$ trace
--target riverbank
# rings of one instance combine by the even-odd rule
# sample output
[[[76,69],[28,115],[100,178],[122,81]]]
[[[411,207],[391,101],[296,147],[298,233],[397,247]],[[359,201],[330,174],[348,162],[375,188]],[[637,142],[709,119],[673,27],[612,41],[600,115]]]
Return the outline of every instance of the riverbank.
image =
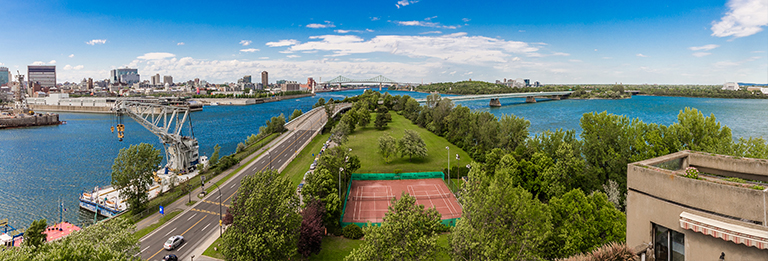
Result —
[[[309,93],[305,94],[282,96],[278,96],[263,98],[192,98],[191,100],[201,103],[207,106],[212,106],[212,104],[221,105],[237,105],[241,106],[246,105],[260,104],[264,103],[273,102],[289,99],[295,99],[314,96],[314,94]]]

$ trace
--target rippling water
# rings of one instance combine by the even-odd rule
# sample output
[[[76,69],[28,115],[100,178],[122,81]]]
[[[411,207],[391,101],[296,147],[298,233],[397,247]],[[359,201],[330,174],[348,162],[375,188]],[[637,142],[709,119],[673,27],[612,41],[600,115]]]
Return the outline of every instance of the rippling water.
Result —
[[[114,124],[114,116],[95,114],[61,113],[60,120],[67,121],[66,125],[0,130],[0,219],[8,218],[14,227],[26,227],[35,219],[46,218],[51,223],[59,220],[57,200],[61,199],[67,209],[64,219],[73,222],[86,222],[94,217],[90,214],[79,212],[77,195],[83,190],[110,184],[111,164],[121,148],[144,142],[161,148],[158,138],[130,118],[125,116],[126,138],[120,143],[108,128]],[[502,99],[502,108],[488,108],[488,101],[468,101],[458,103],[475,110],[488,111],[498,116],[505,114],[514,114],[531,120],[531,133],[539,133],[547,129],[563,128],[580,130],[578,121],[583,113],[595,111],[626,115],[643,121],[668,125],[674,122],[679,111],[686,107],[694,107],[708,115],[713,112],[718,120],[732,129],[735,137],[768,137],[768,100],[750,100],[638,96],[625,100],[574,100],[550,101],[526,104],[523,99]],[[362,90],[322,93],[315,96],[247,106],[206,106],[203,111],[192,113],[195,135],[199,141],[201,154],[211,156],[214,144],[220,144],[222,156],[234,152],[237,144],[253,133],[269,119],[282,113],[288,117],[294,109],[309,110],[319,97],[337,99],[360,94]],[[395,95],[408,94],[416,98],[424,98],[427,94],[408,92],[390,92]]]

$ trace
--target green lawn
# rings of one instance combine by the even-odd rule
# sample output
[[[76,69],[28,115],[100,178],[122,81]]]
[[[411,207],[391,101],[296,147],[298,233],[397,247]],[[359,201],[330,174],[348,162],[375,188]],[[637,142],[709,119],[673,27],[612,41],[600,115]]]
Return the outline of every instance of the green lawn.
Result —
[[[358,248],[363,241],[361,240],[354,240],[345,238],[343,237],[330,236],[323,238],[321,250],[317,255],[311,255],[307,260],[342,260],[354,249]]]
[[[183,210],[177,210],[163,216],[158,222],[148,226],[143,229],[137,231],[133,234],[138,238],[141,238],[153,231],[155,229],[159,227],[169,220],[173,218],[177,215],[183,212],[181,211]]]
[[[352,152],[360,158],[361,168],[356,173],[393,173],[397,171],[407,172],[439,171],[448,167],[449,152],[445,148],[447,145],[450,149],[450,163],[452,167],[457,165],[456,156],[458,152],[460,159],[458,166],[465,166],[472,161],[468,154],[456,146],[448,142],[447,140],[413,124],[407,119],[394,112],[390,112],[392,119],[387,128],[381,131],[374,128],[372,123],[364,129],[357,128],[354,132],[349,135],[348,142],[343,145],[352,148]],[[402,138],[405,129],[409,129],[417,132],[426,143],[428,156],[422,159],[413,158],[410,162],[408,158],[395,157],[390,163],[386,163],[383,158],[378,152],[378,139],[383,133],[388,132],[396,139]],[[375,119],[375,114],[372,114],[372,118]]]
[[[304,174],[308,171],[310,166],[314,160],[313,154],[317,155],[322,148],[324,142],[328,140],[330,134],[322,134],[316,136],[299,154],[282,172],[293,184],[293,185],[298,186],[302,179]]]
[[[225,258],[221,252],[221,248],[222,238],[219,238],[214,242],[204,251],[203,255],[219,259],[225,259]],[[213,249],[216,248],[216,250]]]

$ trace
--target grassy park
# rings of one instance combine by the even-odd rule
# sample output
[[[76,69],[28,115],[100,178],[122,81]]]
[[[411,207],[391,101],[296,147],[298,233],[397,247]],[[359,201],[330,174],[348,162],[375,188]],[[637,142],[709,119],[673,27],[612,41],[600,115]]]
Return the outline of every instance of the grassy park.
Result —
[[[287,176],[292,183],[297,186],[301,181],[305,172],[309,170],[309,168],[318,152],[322,149],[324,142],[328,140],[330,134],[320,134],[315,137],[297,156],[282,172],[283,175]]]
[[[457,166],[456,154],[459,154],[460,158],[458,162],[458,166],[465,166],[471,162],[469,155],[464,151],[449,142],[444,138],[436,135],[423,128],[418,127],[402,116],[394,112],[391,112],[392,120],[384,130],[378,130],[373,127],[373,121],[365,128],[356,128],[354,132],[349,135],[347,143],[343,145],[352,149],[352,153],[358,156],[361,162],[361,168],[356,172],[361,173],[385,173],[406,172],[439,171],[448,167],[449,151],[445,149],[447,145],[450,149],[450,162],[451,166]],[[428,156],[424,158],[414,158],[410,160],[408,157],[394,157],[388,164],[378,152],[378,138],[387,132],[396,139],[402,138],[406,129],[416,131],[424,141],[427,147]],[[372,119],[375,119],[375,114],[372,114]]]

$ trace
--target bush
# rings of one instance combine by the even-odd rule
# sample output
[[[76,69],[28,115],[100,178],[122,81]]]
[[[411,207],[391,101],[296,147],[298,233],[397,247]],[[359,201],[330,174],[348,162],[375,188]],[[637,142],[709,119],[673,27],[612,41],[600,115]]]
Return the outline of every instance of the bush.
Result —
[[[359,239],[363,237],[363,233],[362,228],[355,224],[350,224],[342,229],[342,233],[344,237],[352,239]]]

